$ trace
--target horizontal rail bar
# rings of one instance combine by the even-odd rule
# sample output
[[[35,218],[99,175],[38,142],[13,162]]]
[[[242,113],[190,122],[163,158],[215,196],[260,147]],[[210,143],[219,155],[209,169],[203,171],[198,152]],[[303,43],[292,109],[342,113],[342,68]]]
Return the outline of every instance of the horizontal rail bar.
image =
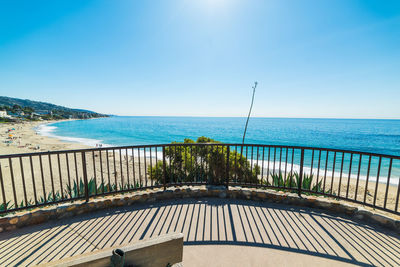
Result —
[[[108,147],[98,148],[78,149],[74,150],[62,150],[41,152],[27,153],[10,154],[4,155],[0,155],[0,159],[4,158],[17,157],[26,157],[31,156],[44,155],[64,153],[85,152],[100,151],[125,149],[129,149],[133,148],[135,149],[155,147],[159,147],[166,146],[164,147],[185,146],[232,146],[257,147],[285,148],[292,149],[317,150],[324,151],[346,153],[351,153],[359,155],[361,154],[370,156],[387,158],[400,159],[400,155],[380,154],[382,153],[367,152],[352,150],[347,150],[331,148],[314,147],[306,146],[291,146],[283,145],[261,144],[249,144],[227,143],[174,143],[172,144],[159,144],[145,145],[123,146]]]

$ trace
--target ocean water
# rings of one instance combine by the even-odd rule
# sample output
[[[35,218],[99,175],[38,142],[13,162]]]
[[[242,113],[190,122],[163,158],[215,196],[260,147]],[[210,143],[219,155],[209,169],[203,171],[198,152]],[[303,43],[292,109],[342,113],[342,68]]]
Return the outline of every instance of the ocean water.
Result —
[[[169,143],[173,141],[183,141],[185,137],[195,139],[200,136],[206,136],[226,143],[241,143],[245,124],[246,118],[190,117],[114,117],[87,120],[65,121],[45,125],[38,129],[41,134],[58,137],[66,141],[79,142],[94,146],[97,142],[109,145],[137,145]],[[279,118],[250,118],[246,137],[246,143],[308,146],[345,149],[396,155],[400,155],[400,120],[371,120],[349,119],[301,119]]]
[[[69,142],[78,142],[94,146],[100,143],[106,146],[159,144],[169,143],[173,141],[182,141],[186,138],[196,139],[201,136],[206,136],[222,142],[231,143],[241,143],[245,124],[246,118],[209,117],[130,117],[114,116],[114,117],[86,120],[66,121],[43,125],[37,129],[40,134],[59,138]],[[400,120],[346,119],[253,118],[252,118],[249,122],[245,143],[254,144],[290,145],[343,149],[386,154],[400,156]],[[400,163],[394,161],[391,183],[397,183],[400,172]],[[367,158],[363,158],[362,163],[361,175],[365,178],[367,170]],[[381,172],[387,173],[389,161],[383,160]],[[372,158],[371,167],[376,169],[378,162],[378,158]],[[333,169],[333,156],[329,155],[331,164],[327,166],[328,172]],[[344,160],[345,169],[349,167],[349,154]],[[311,154],[305,154],[307,164],[310,165]],[[336,167],[340,165],[341,155],[337,154]],[[353,163],[353,168],[357,167],[359,158],[355,157]],[[352,170],[352,177],[356,171]],[[326,155],[322,154],[322,160]],[[321,164],[325,164],[323,159]]]

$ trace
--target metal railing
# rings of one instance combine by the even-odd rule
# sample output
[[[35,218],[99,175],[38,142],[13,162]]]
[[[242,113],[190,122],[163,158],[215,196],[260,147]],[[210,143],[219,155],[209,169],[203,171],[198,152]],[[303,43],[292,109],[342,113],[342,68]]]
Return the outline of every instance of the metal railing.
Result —
[[[323,195],[353,202],[394,213],[399,215],[400,173],[400,157],[396,156],[345,150],[308,147],[246,144],[195,143],[114,147],[6,155],[0,155],[0,214],[30,208],[80,199],[88,201],[90,197],[153,188],[164,188],[179,185],[209,185],[242,186],[283,190],[305,194]]]

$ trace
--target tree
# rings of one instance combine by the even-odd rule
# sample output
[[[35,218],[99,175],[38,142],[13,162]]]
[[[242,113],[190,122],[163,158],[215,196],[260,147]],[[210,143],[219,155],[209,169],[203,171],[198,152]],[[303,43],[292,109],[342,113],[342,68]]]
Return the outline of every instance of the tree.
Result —
[[[165,154],[166,162],[165,166],[166,178],[166,183],[197,182],[206,182],[210,184],[225,184],[228,176],[230,181],[244,183],[258,183],[258,176],[260,173],[260,167],[257,165],[251,166],[250,162],[242,155],[231,148],[228,155],[228,150],[227,146],[223,145],[218,141],[202,136],[197,139],[196,142],[190,139],[185,139],[183,143],[176,142],[172,142],[172,145],[165,148]],[[148,172],[151,179],[155,180],[156,184],[161,184],[164,182],[163,161],[158,161],[153,168],[149,167]],[[227,166],[227,158],[229,158],[229,163]]]
[[[15,112],[19,110],[21,110],[21,106],[20,106],[16,104],[14,104],[12,108],[13,110],[13,112]]]

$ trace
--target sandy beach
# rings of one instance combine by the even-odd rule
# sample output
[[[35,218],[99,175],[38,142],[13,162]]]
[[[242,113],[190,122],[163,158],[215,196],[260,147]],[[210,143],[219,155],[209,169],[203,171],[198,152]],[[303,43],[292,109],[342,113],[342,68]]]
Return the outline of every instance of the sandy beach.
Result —
[[[46,124],[51,123],[56,121],[41,121],[37,122],[8,123],[0,123],[0,155],[9,154],[29,153],[38,152],[61,150],[76,149],[88,148],[90,147],[82,144],[74,143],[63,142],[58,139],[40,135],[36,133],[35,128],[42,124]],[[9,144],[4,142],[8,141],[13,141]],[[13,139],[9,139],[9,135],[13,135],[10,137]],[[7,131],[12,130],[9,132]]]

